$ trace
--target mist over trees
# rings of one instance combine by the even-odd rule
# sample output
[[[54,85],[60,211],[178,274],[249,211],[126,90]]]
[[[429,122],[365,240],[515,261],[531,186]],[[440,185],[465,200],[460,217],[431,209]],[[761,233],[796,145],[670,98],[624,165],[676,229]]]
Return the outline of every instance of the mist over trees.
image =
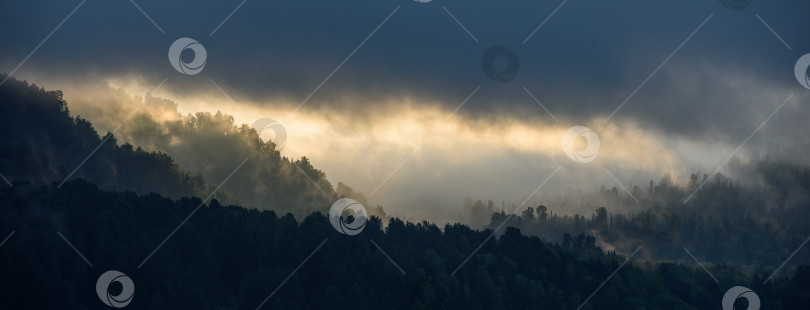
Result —
[[[806,219],[810,217],[810,167],[788,161],[767,159],[757,163],[748,177],[759,181],[748,185],[743,185],[720,173],[711,178],[707,175],[693,174],[686,185],[677,185],[668,175],[644,188],[634,186],[625,191],[616,187],[609,188],[603,187],[594,192],[567,194],[537,205],[532,205],[516,211],[517,205],[500,205],[495,208],[493,202],[465,200],[464,207],[469,217],[463,221],[476,227],[486,221],[485,227],[493,229],[505,223],[507,227],[518,227],[525,233],[553,242],[568,243],[573,236],[595,236],[595,241],[601,248],[628,254],[642,245],[641,257],[652,260],[678,261],[687,263],[692,260],[683,249],[685,247],[707,262],[728,263],[751,266],[756,270],[769,271],[776,267],[810,236],[810,226],[806,225]],[[810,253],[802,250],[786,266],[807,263]],[[570,209],[582,209],[583,205],[593,210],[592,214],[568,214],[563,211]]]
[[[164,309],[168,308],[221,309],[254,308],[278,288],[265,307],[275,309],[536,309],[716,309],[726,289],[739,284],[755,290],[767,309],[804,309],[810,307],[810,270],[807,251],[792,253],[810,234],[806,221],[810,212],[810,169],[806,164],[780,159],[763,160],[748,170],[755,181],[743,184],[721,174],[711,178],[696,174],[683,186],[666,177],[645,187],[631,186],[628,193],[615,187],[588,193],[570,193],[518,210],[501,202],[466,199],[460,219],[481,231],[456,222],[441,227],[425,221],[414,223],[387,216],[381,206],[370,207],[365,196],[342,183],[333,186],[306,157],[294,160],[282,157],[273,142],[263,142],[253,128],[235,125],[232,117],[219,113],[199,113],[153,124],[154,114],[132,114],[139,119],[133,132],[151,140],[144,142],[167,153],[119,143],[112,134],[100,136],[86,119],[71,115],[61,91],[50,91],[10,78],[0,89],[0,171],[13,185],[0,187],[0,233],[14,232],[0,251],[0,304],[1,308],[84,309],[101,306],[93,286],[99,274],[110,269],[121,270],[134,279],[137,289],[132,308]],[[324,211],[339,197],[350,197],[364,204],[372,217],[361,235],[343,236],[332,228]],[[202,201],[232,169],[247,158],[245,165],[210,201]],[[147,97],[143,103],[157,111],[176,111],[171,102]],[[278,286],[318,244],[324,245],[282,288]],[[197,174],[189,174],[168,151],[196,157],[183,159]],[[593,209],[593,214],[569,214],[559,211],[584,205]],[[684,255],[686,247],[706,264],[706,272]],[[793,259],[767,284],[762,282],[789,256]],[[375,246],[377,243],[404,270],[400,272]],[[92,266],[77,255],[71,246],[80,249]],[[143,259],[158,246],[159,250],[150,260]],[[92,152],[92,158],[72,172]],[[623,264],[635,250],[632,263]]]
[[[0,170],[8,179],[27,180],[40,185],[63,181],[88,155],[93,154],[92,160],[87,160],[81,168],[75,171],[72,178],[82,178],[108,189],[124,189],[144,193],[154,192],[171,197],[202,195],[211,188],[201,176],[188,174],[180,169],[174,160],[165,153],[149,152],[129,144],[119,145],[112,134],[99,135],[87,120],[71,116],[61,91],[48,91],[26,82],[10,78],[0,89]]]
[[[230,115],[203,112],[185,116],[177,115],[176,104],[168,100],[146,96],[141,106],[123,105],[134,110],[107,108],[125,115],[132,113],[130,126],[119,133],[138,143],[136,147],[128,143],[119,145],[114,134],[99,135],[87,119],[72,115],[61,91],[51,91],[11,78],[0,89],[0,118],[1,134],[0,172],[10,179],[28,180],[40,184],[60,182],[89,155],[94,154],[75,173],[71,178],[83,178],[106,189],[130,190],[143,194],[153,192],[176,198],[187,196],[205,197],[243,161],[247,160],[238,173],[234,174],[213,197],[221,201],[249,207],[293,213],[300,218],[314,211],[326,211],[331,203],[339,197],[348,197],[366,203],[365,198],[346,184],[333,187],[323,172],[313,166],[308,158],[291,159],[282,157],[272,141],[263,141],[255,130],[244,124],[237,126]],[[374,214],[384,214],[380,207],[369,209]],[[167,120],[158,119],[156,115],[175,115]],[[120,99],[123,93],[111,97]],[[100,144],[98,151],[92,152]]]

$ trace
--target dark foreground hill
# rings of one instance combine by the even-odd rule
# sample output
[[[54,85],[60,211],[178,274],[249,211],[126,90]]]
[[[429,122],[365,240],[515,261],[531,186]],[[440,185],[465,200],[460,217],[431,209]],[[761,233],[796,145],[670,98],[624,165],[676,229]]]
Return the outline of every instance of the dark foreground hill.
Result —
[[[254,309],[267,299],[262,309],[576,309],[594,293],[580,309],[720,309],[724,293],[733,286],[749,287],[762,299],[763,309],[810,309],[810,267],[803,266],[763,284],[766,274],[745,275],[739,270],[722,265],[709,268],[719,283],[698,267],[672,264],[629,263],[619,268],[626,258],[602,252],[590,242],[566,248],[524,235],[512,227],[501,236],[485,242],[492,231],[475,231],[459,224],[440,227],[426,223],[412,224],[393,219],[384,230],[375,217],[358,236],[340,235],[320,212],[312,214],[299,223],[291,216],[218,204],[215,200],[193,212],[202,202],[196,198],[169,199],[155,194],[140,196],[133,193],[104,191],[82,180],[74,180],[59,188],[20,183],[0,189],[0,232],[4,237],[14,232],[0,250],[0,309],[100,309],[106,307],[96,294],[96,281],[103,272],[117,269],[133,279],[134,293],[129,309]],[[379,246],[402,268],[402,272],[375,246]],[[466,258],[483,242],[483,247],[464,264]],[[114,296],[122,287],[114,285],[109,288]],[[172,234],[190,213],[190,219]],[[746,300],[738,299],[741,310]]]

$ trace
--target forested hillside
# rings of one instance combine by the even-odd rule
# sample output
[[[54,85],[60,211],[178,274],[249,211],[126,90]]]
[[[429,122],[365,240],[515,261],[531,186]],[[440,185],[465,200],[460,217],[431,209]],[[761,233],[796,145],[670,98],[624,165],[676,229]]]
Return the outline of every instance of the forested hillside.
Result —
[[[381,208],[368,208],[373,217],[359,236],[345,236],[334,230],[324,212],[336,198],[351,197],[367,204],[363,195],[340,183],[335,190],[305,157],[295,161],[282,157],[272,142],[262,142],[254,128],[236,126],[225,115],[201,113],[188,117],[178,130],[194,132],[185,137],[220,139],[219,143],[245,152],[247,177],[237,178],[210,200],[202,201],[220,182],[184,172],[169,154],[118,143],[112,135],[99,136],[87,120],[71,115],[61,93],[11,79],[0,88],[0,171],[10,182],[0,187],[0,234],[7,236],[0,247],[0,309],[90,309],[102,306],[96,291],[96,281],[103,272],[116,269],[130,276],[136,288],[130,307],[134,309],[253,309],[259,306],[281,309],[714,309],[730,287],[745,286],[756,292],[766,309],[810,309],[810,269],[805,252],[791,253],[810,232],[802,224],[808,215],[808,168],[764,161],[759,167],[763,182],[760,186],[742,186],[721,176],[708,182],[689,204],[680,199],[697,185],[697,180],[682,188],[663,181],[644,191],[634,186],[630,192],[639,205],[653,206],[646,212],[619,214],[600,206],[593,215],[560,216],[544,205],[529,208],[512,217],[506,211],[493,213],[489,229],[474,230],[462,224],[409,223],[385,216]],[[603,190],[599,197],[608,203],[631,199],[614,188]],[[684,255],[687,246],[705,263],[706,270]],[[243,201],[265,200],[259,208]],[[785,258],[792,258],[778,273],[776,268]],[[295,168],[315,177],[314,184]],[[556,205],[565,208],[565,199]]]
[[[72,178],[83,178],[109,189],[124,189],[144,193],[153,192],[172,197],[203,195],[211,188],[200,176],[191,175],[180,170],[172,158],[163,153],[148,152],[128,144],[118,145],[113,135],[98,135],[89,122],[77,116],[71,116],[61,90],[48,91],[26,82],[10,78],[0,89],[0,171],[8,180],[26,180],[39,184],[60,183],[92,153],[92,160],[88,160],[72,174]]]
[[[139,269],[141,261],[201,202],[196,197],[173,201],[155,194],[142,196],[129,192],[107,192],[78,179],[58,189],[53,186],[38,187],[20,183],[0,189],[0,232],[17,231],[0,251],[0,306],[12,309],[90,309],[102,306],[93,287],[99,274],[112,268],[126,273],[136,285],[131,309],[253,309],[278,288],[263,308],[270,309],[576,309],[625,261],[625,257],[604,253],[591,242],[565,246],[522,235],[520,231],[511,227],[498,239],[491,239],[453,275],[453,271],[490,235],[491,231],[475,231],[458,224],[440,227],[427,223],[404,223],[394,218],[385,229],[375,217],[357,237],[337,234],[324,215],[316,212],[299,223],[291,216],[218,204],[216,200],[201,209]],[[720,282],[716,284],[707,273],[693,265],[643,263],[634,259],[615,274],[581,309],[718,309],[725,290],[736,285],[748,286],[758,294],[765,309],[807,309],[810,305],[810,267],[801,267],[793,274],[782,274],[763,286],[764,272],[748,276],[740,269],[724,265],[709,268]],[[92,268],[56,234],[61,233],[93,264]],[[372,243],[372,239],[405,271],[404,276]],[[311,257],[282,287],[278,286],[320,245]]]
[[[157,123],[149,118],[150,112],[168,113],[166,109],[176,109],[176,104],[166,100],[147,96],[137,105],[120,107],[124,115],[132,113],[131,119],[117,123],[115,128],[121,128],[138,119],[140,123],[133,131],[138,133],[139,141],[151,146],[151,152],[127,143],[119,145],[113,133],[99,134],[88,120],[71,114],[61,91],[50,91],[11,77],[0,89],[0,171],[8,180],[23,180],[41,184],[60,183],[67,178],[83,178],[105,189],[118,190],[130,190],[143,194],[153,192],[173,198],[188,196],[205,197],[242,162],[246,160],[239,173],[233,175],[215,195],[219,200],[254,208],[291,212],[300,218],[316,210],[325,211],[339,194],[365,202],[365,198],[345,184],[331,185],[323,172],[319,170],[305,157],[294,160],[281,156],[273,142],[261,140],[256,130],[247,125],[235,124],[232,117],[219,113],[200,112],[168,123]],[[165,150],[184,155],[185,167]]]
[[[654,260],[692,261],[683,248],[687,248],[706,261],[745,265],[763,271],[770,271],[775,268],[810,236],[810,227],[805,222],[810,216],[810,167],[777,160],[767,160],[758,163],[749,176],[762,179],[762,184],[742,185],[721,174],[709,179],[689,201],[683,202],[703,182],[694,174],[691,182],[683,187],[666,178],[643,189],[634,186],[630,194],[616,188],[603,188],[589,198],[602,203],[593,205],[593,213],[580,215],[560,214],[573,203],[578,203],[575,199],[560,199],[521,210],[506,224],[519,228],[527,234],[558,242],[571,242],[577,234],[589,234],[595,236],[599,245],[623,253],[630,253],[639,245],[645,248],[643,257]],[[494,229],[510,217],[506,211],[491,212],[488,227]],[[800,250],[786,266],[807,263],[810,258],[810,252]],[[487,208],[483,202],[477,201],[470,207],[480,213]],[[628,209],[641,211],[623,211]]]

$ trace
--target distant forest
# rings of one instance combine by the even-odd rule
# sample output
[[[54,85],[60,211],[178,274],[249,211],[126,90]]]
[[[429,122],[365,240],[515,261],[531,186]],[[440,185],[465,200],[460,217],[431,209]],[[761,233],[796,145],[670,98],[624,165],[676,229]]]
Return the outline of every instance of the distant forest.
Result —
[[[695,175],[687,186],[677,186],[664,179],[646,189],[630,188],[631,195],[615,188],[600,190],[597,201],[636,203],[645,211],[618,215],[603,205],[595,205],[593,215],[560,215],[552,212],[567,207],[565,199],[521,210],[513,216],[510,209],[497,211],[493,203],[470,202],[469,207],[488,222],[486,230],[474,230],[463,224],[436,225],[427,222],[413,223],[386,216],[382,208],[368,208],[372,217],[361,235],[346,236],[334,231],[324,213],[335,199],[348,196],[366,204],[365,198],[343,183],[333,187],[307,159],[282,158],[272,142],[263,142],[253,128],[231,126],[223,143],[245,148],[249,160],[242,169],[255,172],[268,184],[256,185],[252,176],[232,181],[208,201],[201,201],[221,182],[185,172],[168,153],[146,151],[128,144],[119,145],[112,134],[99,135],[88,121],[71,115],[60,91],[50,91],[10,78],[0,89],[0,170],[13,184],[0,186],[0,238],[10,236],[0,249],[0,309],[88,309],[105,307],[96,295],[95,283],[101,273],[113,269],[126,273],[136,283],[131,309],[256,309],[267,297],[266,309],[719,309],[724,293],[733,286],[745,286],[757,293],[765,309],[810,309],[810,268],[806,249],[799,252],[772,280],[764,282],[810,234],[806,223],[810,210],[810,169],[781,161],[763,161],[757,168],[763,184],[742,186],[721,175],[709,180],[692,200],[682,202],[704,180]],[[223,115],[198,113],[183,128],[201,131]],[[100,144],[98,151],[65,182],[61,182]],[[158,246],[189,214],[193,214],[164,245]],[[706,271],[685,254],[684,246],[705,264]],[[299,167],[315,179],[313,183],[295,170]],[[745,309],[745,299],[738,299],[738,307]],[[625,266],[629,253],[636,253]]]
[[[742,185],[721,174],[714,177],[692,175],[691,182],[684,186],[677,186],[667,177],[643,189],[634,186],[629,193],[617,188],[604,188],[581,199],[567,197],[541,205],[532,206],[518,210],[514,216],[509,217],[516,206],[495,208],[492,201],[468,201],[465,205],[468,214],[479,222],[485,218],[486,228],[495,229],[507,220],[506,225],[520,228],[524,233],[555,242],[566,242],[572,237],[565,234],[585,234],[595,236],[599,246],[622,253],[630,253],[639,246],[643,246],[643,257],[650,259],[688,262],[693,261],[683,249],[687,248],[705,261],[745,265],[763,272],[775,268],[810,236],[810,225],[806,224],[810,216],[810,168],[785,161],[768,160],[757,163],[753,174],[762,179],[762,184]],[[593,213],[585,215],[561,215],[553,212],[563,210],[570,206],[582,204],[581,200],[593,201]],[[810,251],[799,251],[787,265],[806,264],[810,259]],[[704,182],[702,188],[688,202],[683,201]],[[641,211],[624,213],[618,210],[634,209]]]

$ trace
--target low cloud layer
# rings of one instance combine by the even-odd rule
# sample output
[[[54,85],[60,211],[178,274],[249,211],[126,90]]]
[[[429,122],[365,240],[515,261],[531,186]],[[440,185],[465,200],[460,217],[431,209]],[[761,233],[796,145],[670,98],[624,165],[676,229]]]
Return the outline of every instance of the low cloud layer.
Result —
[[[601,186],[631,188],[669,173],[682,182],[693,172],[710,173],[732,153],[736,145],[710,140],[692,140],[672,137],[638,123],[626,121],[601,125],[601,118],[583,123],[598,132],[601,144],[596,160],[586,164],[574,162],[564,154],[561,143],[563,135],[572,123],[565,120],[528,121],[505,114],[474,117],[454,113],[438,105],[403,101],[384,103],[369,109],[364,117],[334,108],[322,107],[317,110],[293,113],[288,109],[257,109],[255,105],[236,106],[236,124],[250,124],[259,116],[281,120],[289,133],[281,155],[293,158],[308,156],[316,167],[324,171],[331,184],[346,183],[369,196],[370,203],[383,205],[390,214],[409,218],[442,221],[456,220],[461,214],[463,197],[501,201],[511,206],[519,204],[556,170],[555,174],[529,201],[529,205],[559,198],[559,193],[595,189]],[[188,113],[176,110],[184,104],[152,97],[150,103],[121,125],[116,134],[119,140],[166,152],[176,158],[181,166],[193,173],[211,174],[230,164],[205,162],[211,158],[230,158],[236,161],[242,157],[239,147],[229,148],[176,131],[176,122],[184,122]],[[65,92],[73,113],[90,119],[101,132],[113,130],[141,103],[142,97],[105,84],[83,84]],[[187,98],[204,111],[215,112],[234,105],[221,99],[206,103],[204,98]],[[747,147],[736,154],[734,163],[754,161],[763,156]],[[555,210],[562,213],[587,212],[592,210]],[[762,145],[767,139],[752,139],[752,145]],[[222,126],[231,126],[233,121],[226,117]],[[729,174],[732,165],[727,165],[723,172]],[[274,138],[265,132],[263,139]],[[219,153],[213,157],[201,153]]]
[[[152,96],[170,100],[161,108],[148,111],[148,117],[134,117],[117,132],[121,139],[157,149],[167,146],[149,141],[149,131],[198,111],[232,114],[237,124],[249,124],[264,116],[284,123],[289,134],[284,156],[309,156],[334,184],[343,181],[398,215],[446,220],[456,218],[464,196],[519,203],[559,166],[560,170],[540,192],[595,188],[601,185],[640,184],[669,172],[682,180],[695,171],[712,172],[734,152],[742,163],[778,154],[786,147],[809,152],[810,139],[806,136],[810,94],[795,81],[792,68],[798,58],[810,50],[808,36],[810,3],[798,0],[774,2],[754,1],[742,11],[727,10],[716,1],[658,2],[627,0],[606,2],[584,1],[556,2],[438,1],[248,2],[225,21],[241,1],[137,2],[154,24],[129,1],[87,1],[30,58],[26,56],[79,2],[46,3],[37,0],[0,4],[0,44],[0,71],[10,72],[24,59],[28,59],[13,75],[47,87],[64,89],[72,111],[91,120],[100,131],[113,130],[128,114],[141,97],[166,80]],[[580,165],[567,158],[560,148],[561,135],[573,125],[584,125],[597,132],[602,142],[597,162]],[[174,70],[166,57],[170,44],[180,37],[192,37],[206,47],[208,57],[204,70],[198,75],[183,75]],[[519,55],[521,64],[517,77],[507,84],[490,80],[481,69],[482,54],[493,45],[504,45]],[[202,167],[188,154],[171,154],[191,166]],[[737,147],[756,131],[738,152]],[[804,155],[790,159],[807,162]]]

